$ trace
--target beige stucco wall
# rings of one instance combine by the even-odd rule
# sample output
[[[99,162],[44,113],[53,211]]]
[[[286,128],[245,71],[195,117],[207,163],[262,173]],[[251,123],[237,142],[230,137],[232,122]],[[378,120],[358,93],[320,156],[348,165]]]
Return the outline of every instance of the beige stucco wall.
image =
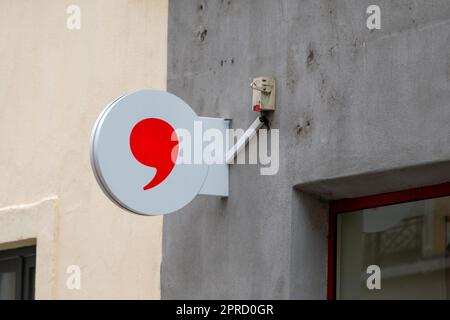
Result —
[[[144,88],[166,89],[167,0],[0,0],[0,243],[0,249],[29,243],[20,240],[37,239],[37,298],[60,298],[64,299],[93,298],[160,298],[159,280],[161,253],[162,221],[161,217],[143,217],[127,213],[115,206],[103,195],[92,174],[89,161],[89,140],[92,127],[100,111],[114,98],[125,93]],[[66,8],[70,3],[81,7],[81,30],[67,30],[66,25]],[[82,273],[80,290],[68,290],[66,268],[71,265],[80,265]]]

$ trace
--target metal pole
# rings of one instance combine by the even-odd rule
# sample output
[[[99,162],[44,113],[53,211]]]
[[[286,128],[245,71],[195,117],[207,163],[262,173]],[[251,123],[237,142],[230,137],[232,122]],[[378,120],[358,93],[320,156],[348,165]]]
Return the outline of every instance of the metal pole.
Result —
[[[257,132],[267,121],[265,117],[263,116],[259,116],[251,125],[239,139],[236,143],[226,154],[226,164],[231,164],[236,156],[239,154],[242,149],[244,149],[248,142],[255,136]]]

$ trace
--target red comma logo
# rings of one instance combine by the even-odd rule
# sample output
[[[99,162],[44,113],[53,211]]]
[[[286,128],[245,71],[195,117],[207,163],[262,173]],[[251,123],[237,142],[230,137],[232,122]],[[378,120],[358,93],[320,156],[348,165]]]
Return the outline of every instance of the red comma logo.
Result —
[[[137,123],[132,130],[130,136],[130,147],[133,155],[137,161],[146,166],[151,167],[156,169],[156,173],[152,180],[147,185],[142,188],[148,190],[162,183],[169,175],[173,169],[178,155],[178,148],[179,142],[175,131],[172,126],[163,120],[155,118],[147,118]]]

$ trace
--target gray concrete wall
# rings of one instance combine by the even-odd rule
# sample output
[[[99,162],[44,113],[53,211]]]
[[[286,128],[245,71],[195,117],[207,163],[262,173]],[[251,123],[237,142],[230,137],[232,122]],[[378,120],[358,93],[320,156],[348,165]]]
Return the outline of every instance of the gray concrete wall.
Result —
[[[450,151],[450,2],[446,0],[400,0],[392,1],[340,0],[281,1],[261,0],[169,1],[168,89],[188,102],[200,116],[231,117],[235,128],[246,128],[256,116],[250,109],[251,101],[249,78],[262,75],[275,75],[278,84],[277,110],[272,119],[272,127],[280,129],[280,172],[274,176],[260,176],[258,166],[232,166],[230,173],[230,196],[226,199],[199,197],[180,212],[164,217],[162,280],[162,298],[326,298],[327,242],[327,199],[389,191],[450,180],[449,169]],[[369,31],[366,27],[366,8],[371,4],[379,4],[382,14],[382,30]]]

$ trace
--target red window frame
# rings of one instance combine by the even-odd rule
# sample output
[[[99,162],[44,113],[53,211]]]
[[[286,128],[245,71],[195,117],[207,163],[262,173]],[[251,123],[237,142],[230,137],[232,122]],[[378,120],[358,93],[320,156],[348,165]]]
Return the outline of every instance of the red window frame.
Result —
[[[334,300],[336,291],[336,259],[337,215],[342,213],[366,209],[402,203],[441,197],[450,196],[450,182],[440,184],[417,188],[362,197],[330,201],[329,217],[328,252],[327,300]]]

